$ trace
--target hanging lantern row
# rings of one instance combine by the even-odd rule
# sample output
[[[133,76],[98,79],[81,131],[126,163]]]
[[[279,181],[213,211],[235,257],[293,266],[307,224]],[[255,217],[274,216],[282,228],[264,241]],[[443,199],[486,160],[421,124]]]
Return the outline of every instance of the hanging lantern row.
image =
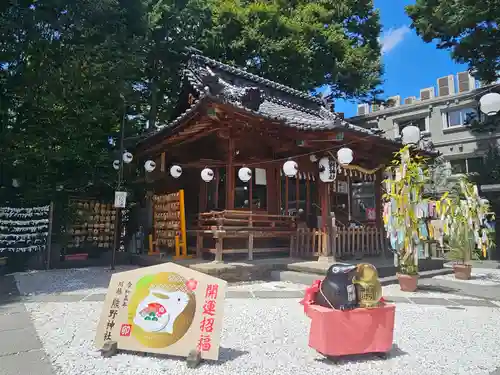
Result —
[[[144,165],[144,169],[148,172],[150,172],[154,171],[156,167],[156,163],[155,162],[151,160],[147,160]],[[128,164],[130,164],[133,160],[133,154],[129,152],[124,152],[122,156],[123,163]],[[113,168],[118,171],[120,169],[121,161],[117,159],[113,161]]]
[[[353,159],[353,151],[348,148],[342,148],[337,151],[337,160],[340,165],[346,165],[351,163]],[[287,177],[295,177],[299,170],[297,162],[289,160],[284,163],[282,168],[284,173]],[[239,179],[243,182],[247,182],[251,180],[252,176],[252,170],[246,166],[239,169],[238,174]],[[207,167],[200,172],[202,180],[207,183],[212,181],[215,175],[213,170]],[[170,175],[174,178],[179,178],[182,174],[182,167],[178,165],[173,165],[170,169]],[[156,167],[156,162],[149,160],[145,162],[144,168],[148,172],[152,172]],[[123,162],[129,164],[133,159],[133,155],[127,151],[123,156]],[[113,163],[113,166],[117,171],[120,167],[120,161],[116,159]],[[318,160],[315,155],[311,155],[310,160],[314,162]]]

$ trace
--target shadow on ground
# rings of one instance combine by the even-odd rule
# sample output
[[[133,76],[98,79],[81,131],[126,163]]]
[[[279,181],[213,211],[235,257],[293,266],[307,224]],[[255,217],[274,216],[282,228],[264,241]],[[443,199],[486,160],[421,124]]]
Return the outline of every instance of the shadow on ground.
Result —
[[[94,267],[74,269],[59,269],[22,272],[0,277],[0,297],[5,293],[3,284],[8,284],[12,281],[5,282],[6,278],[10,280],[14,280],[14,288],[17,284],[20,296],[68,293],[76,293],[81,290],[84,295],[87,291],[99,289],[103,292],[107,289],[112,275],[116,273],[132,270],[138,268],[133,266],[117,266],[116,270],[112,271],[107,267]]]
[[[371,353],[365,354],[351,355],[338,357],[334,357],[326,356],[318,359],[315,361],[322,362],[328,364],[346,364],[360,362],[377,359],[380,360],[384,360],[394,358],[408,354],[408,353],[400,349],[397,344],[393,344],[391,350],[387,353],[385,358],[376,355]]]
[[[419,283],[418,288],[418,292],[429,293],[437,293],[452,294],[456,294],[461,291],[460,290],[455,288],[448,287],[440,285],[420,285]]]
[[[219,366],[232,361],[243,355],[249,354],[249,352],[230,348],[220,347],[219,350],[219,361],[202,361],[201,365],[214,366]],[[179,357],[175,357],[168,355],[164,355],[160,354],[131,351],[120,350],[119,353],[128,354],[139,356],[145,356],[160,359],[173,359],[181,361],[186,361],[186,358]]]

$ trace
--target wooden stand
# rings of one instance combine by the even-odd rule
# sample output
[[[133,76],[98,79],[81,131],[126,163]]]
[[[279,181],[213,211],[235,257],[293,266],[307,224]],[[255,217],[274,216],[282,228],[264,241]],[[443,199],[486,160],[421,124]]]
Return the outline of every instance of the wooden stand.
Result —
[[[309,339],[309,346],[326,356],[331,357],[371,353],[384,357],[392,349],[395,313],[395,305],[384,304],[380,307],[368,309],[362,308],[344,311],[327,308],[316,305],[310,305],[305,313],[311,318],[311,323]]]

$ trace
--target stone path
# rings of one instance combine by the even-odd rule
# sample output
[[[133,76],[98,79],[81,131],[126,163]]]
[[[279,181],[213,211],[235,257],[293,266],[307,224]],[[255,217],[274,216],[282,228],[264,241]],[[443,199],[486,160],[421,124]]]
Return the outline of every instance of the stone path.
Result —
[[[459,299],[451,298],[409,297],[389,296],[385,297],[386,301],[394,303],[405,303],[421,305],[431,305],[453,307],[467,306],[500,308],[500,304],[496,304],[486,299]],[[25,296],[19,297],[22,302],[27,303],[62,302],[60,303],[83,302],[100,302],[105,300],[105,294],[56,294]],[[251,298],[264,299],[303,298],[303,292],[292,290],[265,290],[243,291],[227,291],[226,298],[234,298],[247,299]]]
[[[0,277],[0,364],[0,375],[51,375],[55,374],[51,365],[50,361],[45,353],[29,314],[24,305],[19,299],[19,295],[16,286],[15,281],[13,277]]]

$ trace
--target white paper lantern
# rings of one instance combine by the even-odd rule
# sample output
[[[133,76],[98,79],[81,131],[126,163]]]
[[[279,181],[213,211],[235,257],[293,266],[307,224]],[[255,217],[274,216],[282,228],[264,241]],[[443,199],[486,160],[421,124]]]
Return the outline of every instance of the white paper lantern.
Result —
[[[115,170],[119,170],[120,168],[120,161],[118,160],[114,160],[113,163],[113,167]]]
[[[344,148],[339,149],[337,152],[337,158],[339,163],[345,165],[346,165],[350,164],[353,160],[353,151],[349,148],[344,147]]]
[[[238,174],[239,179],[243,182],[248,182],[252,177],[252,172],[250,168],[247,167],[243,167],[239,169]]]
[[[420,130],[418,127],[411,125],[404,127],[401,133],[402,137],[402,140],[403,144],[412,144],[417,145],[420,140]]]
[[[12,185],[15,189],[16,188],[20,187],[20,183],[18,179],[12,179]]]
[[[500,95],[499,93],[495,93],[491,92],[493,93],[488,93],[481,97],[479,101],[480,105],[480,111],[485,114],[489,116],[491,116],[497,114],[500,110]]]
[[[319,176],[321,181],[324,182],[331,182],[335,181],[337,174],[337,165],[333,159],[328,157],[324,157],[319,160],[318,164],[319,168]]]
[[[128,164],[132,162],[133,158],[133,155],[129,152],[125,152],[122,157],[123,157],[123,159],[124,163]]]
[[[297,175],[298,171],[298,164],[294,161],[290,160],[286,162],[285,162],[283,166],[283,170],[284,174],[288,177],[293,177]]]
[[[201,176],[202,180],[208,183],[208,182],[212,181],[214,177],[214,173],[212,169],[208,168],[206,168],[201,171]]]
[[[154,161],[150,160],[149,160],[145,162],[144,167],[147,172],[151,172],[155,170],[156,166],[156,163]]]
[[[170,173],[173,178],[179,178],[181,176],[182,172],[182,168],[178,165],[173,165],[170,169]]]

